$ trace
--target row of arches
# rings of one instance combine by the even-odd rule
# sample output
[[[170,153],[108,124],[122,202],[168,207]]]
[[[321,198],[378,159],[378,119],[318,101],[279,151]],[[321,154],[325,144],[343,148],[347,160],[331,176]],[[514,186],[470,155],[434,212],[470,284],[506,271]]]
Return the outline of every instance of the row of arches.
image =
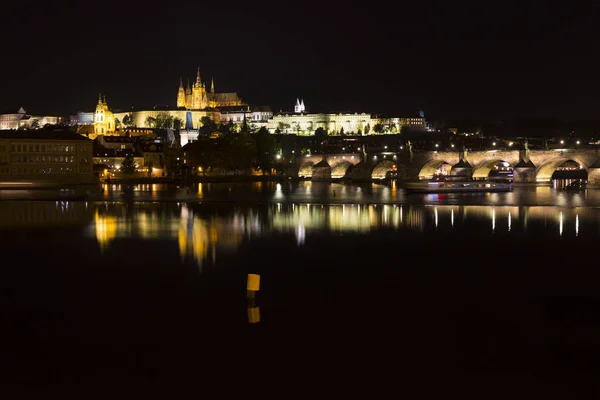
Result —
[[[492,159],[483,161],[479,165],[472,167],[468,164],[458,163],[453,165],[441,160],[433,160],[428,162],[420,169],[418,179],[429,179],[451,175],[456,175],[469,177],[475,179],[500,179],[513,180],[515,173],[514,169],[517,167],[524,167],[533,171],[522,173],[521,179],[527,181],[548,182],[554,179],[561,178],[587,178],[587,172],[588,168],[584,165],[574,160],[565,158],[561,158],[549,161],[538,167],[531,164],[522,163],[515,165],[500,159]]]
[[[524,165],[514,165],[501,159],[489,159],[474,167],[460,162],[454,165],[442,160],[432,160],[426,163],[419,169],[418,178],[424,180],[453,175],[458,176],[463,176],[475,179],[503,179],[514,180],[514,167],[520,167]],[[548,162],[538,167],[531,164],[525,166],[536,170],[520,174],[531,174],[535,176],[521,176],[522,180],[548,182],[557,178],[587,178],[588,167],[574,160],[565,158],[559,158]],[[317,163],[308,161],[301,165],[297,175],[302,178],[329,178],[338,179],[352,176],[353,164],[347,161],[341,161],[332,167],[324,160]],[[374,180],[382,180],[395,177],[403,166],[392,160],[382,160],[373,167],[369,177]]]

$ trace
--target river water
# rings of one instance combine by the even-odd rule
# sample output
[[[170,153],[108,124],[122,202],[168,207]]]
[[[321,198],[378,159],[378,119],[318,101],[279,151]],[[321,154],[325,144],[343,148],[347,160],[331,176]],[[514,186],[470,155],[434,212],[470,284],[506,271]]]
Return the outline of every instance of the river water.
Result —
[[[0,240],[3,257],[0,280],[3,321],[3,386],[46,393],[73,390],[87,394],[93,388],[128,388],[136,393],[185,389],[213,397],[376,398],[406,395],[412,398],[431,398],[458,394],[466,398],[547,397],[573,397],[596,390],[595,376],[600,368],[600,277],[595,248],[600,239],[600,189],[569,193],[552,186],[521,186],[506,194],[407,195],[391,185],[344,185],[307,182],[303,183],[201,184],[190,188],[158,185],[112,186],[92,194],[103,198],[91,201],[43,200],[58,194],[39,191],[2,191],[0,206]],[[246,281],[248,273],[261,274],[260,289],[252,300],[247,297]]]

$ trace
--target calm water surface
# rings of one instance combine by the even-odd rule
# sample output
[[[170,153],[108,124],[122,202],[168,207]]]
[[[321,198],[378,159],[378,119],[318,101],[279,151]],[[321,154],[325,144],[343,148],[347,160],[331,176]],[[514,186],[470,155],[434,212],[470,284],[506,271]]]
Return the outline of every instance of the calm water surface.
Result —
[[[3,257],[0,279],[3,323],[3,386],[44,393],[127,388],[138,394],[161,390],[193,389],[196,396],[270,398],[386,398],[403,395],[412,398],[437,398],[456,394],[470,398],[504,398],[519,395],[572,398],[595,390],[600,357],[600,276],[596,248],[600,240],[600,190],[568,194],[551,187],[521,187],[507,194],[411,196],[384,185],[354,186],[308,183],[295,184],[205,184],[189,189],[165,186],[109,187],[106,201],[43,201],[40,191],[26,195],[38,200],[0,202],[0,240]],[[254,300],[246,297],[245,283],[248,272],[261,274],[261,289]],[[4,200],[24,193],[3,192]]]

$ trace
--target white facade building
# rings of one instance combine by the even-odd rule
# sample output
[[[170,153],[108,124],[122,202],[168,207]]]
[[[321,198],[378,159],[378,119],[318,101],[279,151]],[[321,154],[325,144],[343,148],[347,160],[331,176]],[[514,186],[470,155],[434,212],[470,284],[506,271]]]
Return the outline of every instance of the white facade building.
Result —
[[[25,110],[21,107],[16,113],[10,113],[0,114],[0,130],[10,130],[36,128],[40,128],[47,124],[51,124],[54,125],[60,122],[61,118],[54,116],[36,116],[27,114]]]

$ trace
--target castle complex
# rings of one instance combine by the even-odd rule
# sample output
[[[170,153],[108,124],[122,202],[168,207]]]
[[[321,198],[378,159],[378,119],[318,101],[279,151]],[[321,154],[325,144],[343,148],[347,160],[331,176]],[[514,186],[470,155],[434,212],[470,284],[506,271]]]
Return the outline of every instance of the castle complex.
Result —
[[[215,93],[214,80],[211,80],[211,88],[209,93],[206,89],[205,83],[201,81],[199,68],[198,68],[196,80],[192,87],[190,87],[189,80],[185,89],[184,88],[182,79],[180,79],[180,84],[177,97],[177,107],[192,110],[199,110],[207,108],[216,108],[224,106],[240,106],[245,104],[235,92],[227,93]]]

